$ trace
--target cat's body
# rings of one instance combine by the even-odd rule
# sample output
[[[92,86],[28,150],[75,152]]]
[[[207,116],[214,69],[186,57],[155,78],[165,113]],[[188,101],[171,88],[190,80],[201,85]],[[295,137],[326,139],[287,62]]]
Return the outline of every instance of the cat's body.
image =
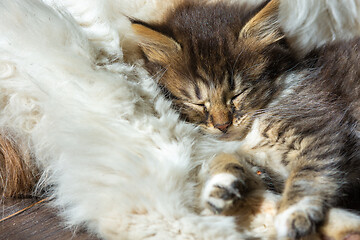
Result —
[[[264,174],[273,180],[273,189],[282,192],[283,196],[278,207],[278,214],[275,222],[279,236],[297,238],[313,232],[316,226],[322,222],[328,209],[335,206],[358,208],[360,167],[359,109],[360,99],[360,69],[357,65],[360,60],[360,39],[330,44],[315,50],[302,60],[297,61],[286,43],[277,21],[278,11],[278,1],[273,1],[256,9],[238,5],[195,3],[186,3],[169,14],[163,23],[150,25],[134,21],[133,28],[141,38],[141,43],[148,70],[153,74],[162,73],[159,83],[185,120],[201,125],[205,131],[223,139],[239,141],[243,144],[238,150],[238,160],[225,155],[215,158],[208,169],[209,177],[202,196],[204,204],[215,212],[226,212],[239,202],[248,189],[262,184],[255,181],[251,173],[247,174],[248,169],[257,168],[260,175]],[[347,201],[355,200],[353,204]]]

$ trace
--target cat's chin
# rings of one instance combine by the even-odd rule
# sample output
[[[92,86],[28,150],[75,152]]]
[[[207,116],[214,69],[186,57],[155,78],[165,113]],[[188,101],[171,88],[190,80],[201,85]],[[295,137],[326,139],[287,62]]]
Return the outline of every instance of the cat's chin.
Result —
[[[230,126],[228,130],[225,133],[219,130],[219,129],[202,126],[202,130],[204,133],[212,135],[217,138],[221,140],[228,141],[239,141],[245,138],[248,132],[250,124],[249,125],[241,126]]]
[[[201,130],[206,134],[209,134],[217,137],[221,137],[222,136],[227,134],[225,133],[224,133],[218,129],[211,127],[209,127],[205,125],[199,125],[201,126]]]
[[[219,137],[221,140],[232,141],[239,141],[244,139],[248,133],[249,131],[249,126],[247,125],[245,126],[231,126],[226,133],[225,133]]]

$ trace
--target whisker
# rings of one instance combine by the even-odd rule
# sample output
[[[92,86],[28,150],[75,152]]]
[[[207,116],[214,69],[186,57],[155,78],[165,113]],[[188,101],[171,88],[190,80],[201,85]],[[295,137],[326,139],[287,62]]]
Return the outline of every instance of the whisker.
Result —
[[[161,79],[163,77],[167,70],[167,68],[162,68],[162,69],[158,71],[158,72],[153,75],[153,78],[157,80]]]
[[[240,57],[244,51],[244,49],[242,49],[242,51],[238,54],[234,63],[231,70],[232,70],[232,74],[233,73],[236,65]]]

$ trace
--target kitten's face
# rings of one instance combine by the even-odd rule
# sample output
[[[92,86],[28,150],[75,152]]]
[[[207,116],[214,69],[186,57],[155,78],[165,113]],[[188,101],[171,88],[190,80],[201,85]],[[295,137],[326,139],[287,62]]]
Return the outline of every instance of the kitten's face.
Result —
[[[142,24],[134,23],[132,28],[143,38],[142,47],[147,60],[147,67],[152,74],[162,74],[159,83],[171,98],[176,108],[187,121],[201,125],[207,131],[225,138],[234,139],[241,139],[246,135],[252,123],[256,111],[266,107],[277,94],[281,87],[281,83],[276,80],[278,75],[285,67],[290,58],[287,51],[279,42],[282,36],[278,28],[264,30],[260,29],[273,20],[273,15],[268,11],[274,12],[276,7],[272,2],[253,17],[239,14],[243,19],[233,20],[234,16],[227,16],[228,11],[235,11],[226,5],[208,6],[202,6],[188,5],[178,10],[166,21],[167,25],[159,27],[163,32],[156,31]]]

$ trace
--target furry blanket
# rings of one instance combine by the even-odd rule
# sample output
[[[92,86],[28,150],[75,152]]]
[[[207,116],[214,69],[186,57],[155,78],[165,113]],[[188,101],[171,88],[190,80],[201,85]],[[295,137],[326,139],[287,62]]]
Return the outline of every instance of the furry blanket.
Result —
[[[179,120],[179,115],[170,108],[170,103],[160,94],[155,82],[142,68],[140,63],[129,65],[126,61],[134,63],[137,58],[137,49],[127,16],[156,21],[167,8],[175,6],[178,1],[150,0],[79,0],[2,0],[0,6],[0,129],[5,141],[16,147],[23,168],[34,176],[39,176],[34,193],[51,195],[53,205],[62,210],[61,214],[70,227],[83,227],[103,239],[236,239],[259,238],[268,239],[276,237],[273,221],[279,196],[269,192],[255,192],[244,204],[243,210],[230,216],[214,216],[205,214],[199,196],[206,177],[203,172],[209,159],[219,152],[230,152],[236,148],[236,143],[218,143],[212,139],[205,139],[195,127]],[[281,17],[284,30],[288,33],[301,55],[313,47],[341,37],[349,37],[359,33],[359,5],[357,1],[350,1],[345,8],[338,8],[339,1],[308,1],[308,5],[295,8],[290,5],[302,2],[284,0],[282,4]],[[349,230],[360,229],[360,218],[341,209],[332,209],[320,233],[342,240]],[[330,23],[323,19],[323,8],[328,9],[326,16],[334,21]],[[309,20],[308,9],[313,11],[314,18]],[[299,11],[297,19],[289,19],[295,12]],[[3,180],[7,172],[1,171]],[[260,1],[248,0],[253,4]]]

